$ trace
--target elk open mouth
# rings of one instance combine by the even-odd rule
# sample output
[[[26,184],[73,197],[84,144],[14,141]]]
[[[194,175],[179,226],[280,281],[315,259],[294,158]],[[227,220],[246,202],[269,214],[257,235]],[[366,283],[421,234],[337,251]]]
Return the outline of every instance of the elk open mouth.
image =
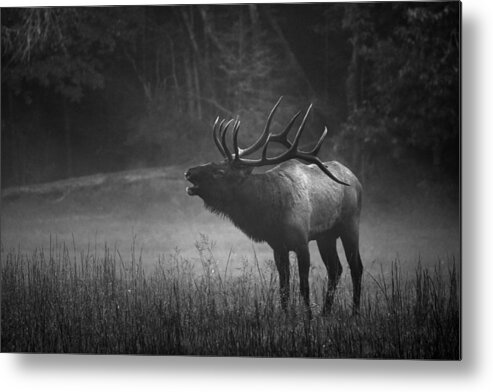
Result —
[[[190,171],[186,171],[184,175],[186,180],[190,182],[193,185],[191,186],[186,187],[186,191],[188,195],[193,196],[193,195],[197,195],[199,188],[199,186],[197,185],[192,181]]]
[[[199,186],[197,185],[192,185],[194,186],[190,186],[186,187],[186,191],[188,195],[193,196],[193,195],[197,195],[199,188]]]

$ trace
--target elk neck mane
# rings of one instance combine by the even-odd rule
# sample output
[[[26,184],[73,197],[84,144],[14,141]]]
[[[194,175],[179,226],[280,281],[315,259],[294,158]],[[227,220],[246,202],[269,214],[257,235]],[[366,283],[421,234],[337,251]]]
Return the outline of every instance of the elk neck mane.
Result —
[[[276,234],[278,225],[282,220],[282,212],[289,201],[285,199],[286,192],[283,192],[283,187],[287,186],[281,179],[284,175],[279,172],[271,171],[266,173],[252,174],[239,184],[232,186],[230,194],[225,198],[204,201],[207,209],[221,216],[227,217],[237,227],[253,240],[257,242],[268,241]]]

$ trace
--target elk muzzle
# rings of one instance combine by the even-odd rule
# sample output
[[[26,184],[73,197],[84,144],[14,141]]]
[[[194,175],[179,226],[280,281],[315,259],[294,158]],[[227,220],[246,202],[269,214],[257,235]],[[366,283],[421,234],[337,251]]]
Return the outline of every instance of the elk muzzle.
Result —
[[[192,196],[197,195],[199,188],[199,186],[198,185],[194,183],[194,178],[191,168],[184,173],[184,175],[186,180],[192,183],[192,186],[190,186],[186,187],[186,191],[189,196]]]

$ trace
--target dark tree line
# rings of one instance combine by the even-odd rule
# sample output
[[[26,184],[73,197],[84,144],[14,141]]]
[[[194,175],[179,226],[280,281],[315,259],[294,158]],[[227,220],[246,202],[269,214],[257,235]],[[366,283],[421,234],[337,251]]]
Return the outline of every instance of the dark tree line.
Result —
[[[96,172],[217,158],[210,136],[211,123],[217,115],[228,117],[239,115],[242,120],[241,143],[251,142],[262,128],[267,112],[281,94],[285,99],[274,127],[313,101],[315,110],[304,142],[317,139],[324,123],[328,125],[331,139],[322,155],[346,160],[364,177],[370,176],[384,156],[386,160],[419,159],[440,170],[456,170],[458,162],[459,126],[459,3],[260,5],[213,6],[3,9],[2,17],[2,185],[31,183]]]

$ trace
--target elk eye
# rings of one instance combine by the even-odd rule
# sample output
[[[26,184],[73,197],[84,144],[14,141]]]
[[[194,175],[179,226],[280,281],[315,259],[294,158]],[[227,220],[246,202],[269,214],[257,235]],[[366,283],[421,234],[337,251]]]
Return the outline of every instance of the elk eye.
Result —
[[[213,173],[213,177],[215,178],[219,178],[224,177],[225,173],[225,171],[221,169],[218,170]]]

